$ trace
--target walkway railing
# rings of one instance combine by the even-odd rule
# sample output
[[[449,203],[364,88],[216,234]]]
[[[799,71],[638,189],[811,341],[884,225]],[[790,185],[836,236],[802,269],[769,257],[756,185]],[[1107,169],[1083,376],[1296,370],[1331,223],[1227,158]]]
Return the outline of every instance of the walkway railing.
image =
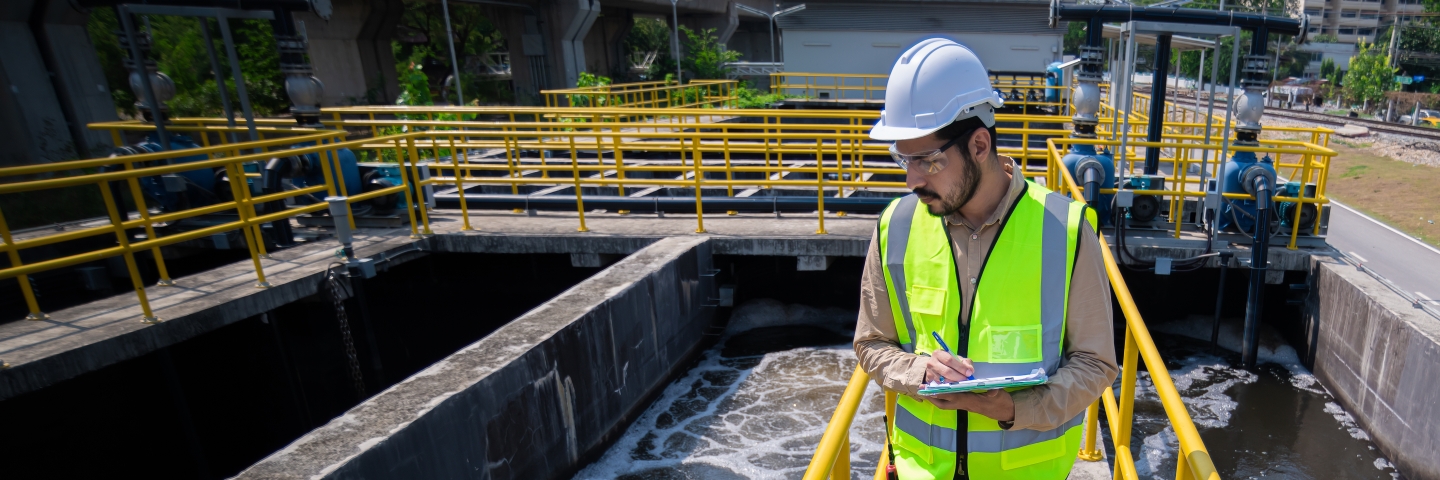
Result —
[[[541,90],[548,107],[635,108],[692,108],[733,106],[737,98],[734,93],[739,81],[733,80],[711,80],[695,79],[684,85],[665,81],[627,83],[566,89]]]
[[[9,266],[0,270],[0,279],[17,277],[28,309],[27,319],[40,320],[48,317],[39,306],[27,276],[37,273],[117,256],[123,258],[146,323],[159,322],[149,302],[136,254],[148,251],[160,278],[156,286],[173,286],[160,247],[239,230],[243,233],[255,272],[257,288],[269,288],[261,260],[268,257],[260,225],[326,209],[328,204],[321,202],[273,211],[264,210],[265,205],[314,194],[349,196],[349,204],[391,194],[411,195],[410,184],[418,177],[413,154],[413,134],[392,136],[384,140],[411,148],[412,155],[400,158],[404,184],[363,193],[345,191],[345,186],[332,175],[338,167],[338,149],[358,147],[378,140],[344,141],[345,131],[330,130],[265,128],[260,131],[281,138],[225,144],[228,134],[247,135],[246,130],[216,127],[204,121],[199,128],[180,118],[168,128],[171,132],[188,134],[204,141],[203,147],[123,156],[18,167],[0,168],[0,194],[17,194],[56,189],[96,188],[106,213],[106,224],[15,238],[0,211],[0,247],[8,256]],[[139,180],[199,170],[211,176],[218,168],[228,180],[229,192],[216,192],[229,199],[178,211],[155,213],[147,202]],[[268,161],[280,152],[289,155],[319,154],[326,183],[274,193],[254,196],[247,182],[259,174],[246,174],[244,165]],[[114,235],[117,245],[29,263],[22,262],[22,251],[100,235]],[[189,218],[229,214],[235,219],[162,237],[158,228]],[[91,125],[111,132],[119,142],[121,131],[154,129],[134,122],[116,122]],[[172,160],[203,155],[205,160],[178,162]],[[417,233],[414,226],[429,224],[414,221],[412,212],[412,232]],[[123,193],[129,193],[129,205],[125,205]],[[212,135],[221,141],[210,145]]]
[[[884,93],[888,80],[888,74],[856,74],[789,72],[770,73],[772,93],[780,93],[812,100],[827,100],[845,102],[880,103],[884,101]],[[1044,76],[990,75],[990,81],[1004,98],[1007,106],[1046,107],[1068,107],[1070,95],[1068,87],[1044,85]],[[1047,96],[1053,92],[1059,93],[1059,101],[1047,101]]]

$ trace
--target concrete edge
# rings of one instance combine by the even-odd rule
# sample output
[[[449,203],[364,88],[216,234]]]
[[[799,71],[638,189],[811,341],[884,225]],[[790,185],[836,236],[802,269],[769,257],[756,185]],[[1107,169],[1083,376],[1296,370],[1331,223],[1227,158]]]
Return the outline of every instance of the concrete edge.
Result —
[[[410,428],[435,409],[464,409],[460,395],[483,396],[492,405],[507,405],[521,399],[518,390],[552,384],[562,397],[568,392],[573,403],[575,394],[568,375],[562,382],[556,360],[539,351],[542,344],[561,333],[613,298],[635,288],[656,289],[648,280],[654,273],[711,240],[707,236],[662,238],[540,305],[501,328],[376,395],[241,472],[236,478],[358,478],[365,475],[355,472],[364,460],[392,465],[391,476],[396,476],[393,465],[407,461],[387,454],[381,447],[406,430],[425,430],[432,442],[436,440],[426,427]],[[465,428],[480,437],[450,447],[484,451],[489,418],[473,418],[478,412],[470,411],[468,420],[476,423]],[[562,428],[571,436],[567,445],[571,470],[584,452],[579,451],[571,417]],[[479,471],[510,467],[472,458],[454,459]],[[524,428],[539,429],[553,428],[551,419]],[[579,408],[571,407],[564,412],[571,415]],[[511,371],[515,375],[501,375],[501,371]],[[407,459],[414,468],[415,459]]]
[[[141,326],[132,330],[0,370],[0,401],[41,389],[68,379],[171,346],[250,317],[258,315],[318,293],[324,273],[323,269],[272,283],[272,287],[264,289],[227,289],[205,297],[216,301],[193,311],[169,318],[155,325]],[[385,261],[377,268],[384,269],[427,255],[424,242],[407,241],[398,245],[386,246],[388,239],[359,249],[358,255]],[[250,268],[249,258],[222,267]],[[134,296],[133,291],[112,297]],[[127,307],[138,309],[138,303]],[[123,302],[135,301],[131,297]]]
[[[1440,337],[1440,320],[1423,313],[1378,280],[1352,266],[1332,257],[1317,256],[1312,259],[1311,286],[1312,292],[1306,303],[1305,318],[1314,346],[1313,371],[1335,398],[1369,435],[1389,461],[1408,479],[1440,479],[1440,458],[1433,453],[1440,450],[1440,394]]]

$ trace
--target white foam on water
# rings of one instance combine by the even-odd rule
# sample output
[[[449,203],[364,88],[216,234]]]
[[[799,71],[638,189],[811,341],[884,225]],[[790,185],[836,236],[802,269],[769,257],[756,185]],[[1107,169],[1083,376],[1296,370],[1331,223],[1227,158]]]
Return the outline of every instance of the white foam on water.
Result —
[[[1368,441],[1372,439],[1366,432],[1358,426],[1354,418],[1337,403],[1333,402],[1327,402],[1324,407],[1324,411],[1330,414],[1341,424],[1341,428],[1347,430],[1351,437],[1356,439]]]
[[[576,479],[611,479],[631,474],[644,478],[721,478],[728,471],[745,478],[789,478],[803,473],[857,362],[850,346],[797,348],[756,357],[722,358],[720,352],[723,344],[705,352],[702,362],[673,384],[631,426],[603,457],[577,474]],[[868,388],[857,415],[851,438],[853,472],[870,472],[881,449],[883,400],[878,387]]]

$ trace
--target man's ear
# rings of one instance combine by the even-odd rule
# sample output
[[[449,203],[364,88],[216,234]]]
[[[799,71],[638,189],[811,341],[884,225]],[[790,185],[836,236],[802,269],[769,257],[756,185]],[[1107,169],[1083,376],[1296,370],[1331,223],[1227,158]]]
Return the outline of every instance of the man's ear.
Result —
[[[973,159],[989,159],[994,140],[990,134],[989,129],[985,128],[977,128],[971,136],[968,147],[968,152]]]

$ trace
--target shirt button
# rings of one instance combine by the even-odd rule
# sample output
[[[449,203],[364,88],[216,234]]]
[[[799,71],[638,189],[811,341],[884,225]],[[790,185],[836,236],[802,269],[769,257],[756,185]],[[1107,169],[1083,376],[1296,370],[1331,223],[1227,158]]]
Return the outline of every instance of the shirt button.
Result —
[[[978,239],[978,234],[972,234],[971,239],[974,240]]]
[[[970,282],[972,285],[977,283],[977,281],[976,277],[971,277],[970,280]]]

